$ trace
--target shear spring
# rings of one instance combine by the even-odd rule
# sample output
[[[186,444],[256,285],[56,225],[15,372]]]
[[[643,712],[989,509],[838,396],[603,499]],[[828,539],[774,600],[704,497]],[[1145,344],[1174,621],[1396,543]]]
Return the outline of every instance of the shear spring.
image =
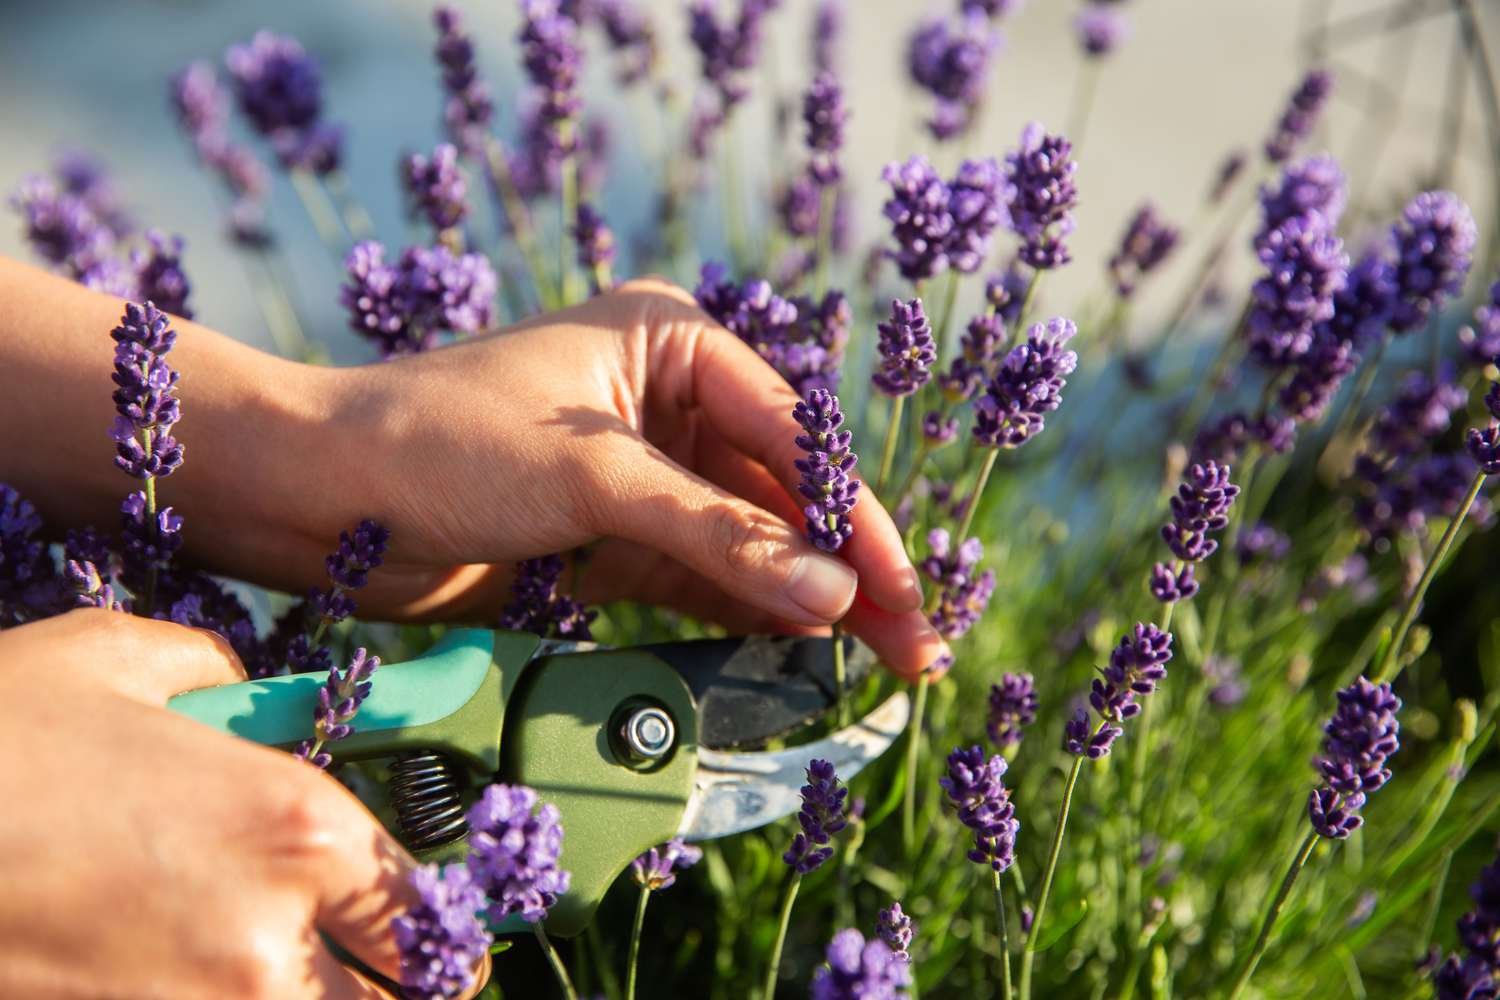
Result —
[[[402,755],[390,764],[391,778],[388,791],[390,801],[395,810],[403,839],[409,849],[416,851],[434,848],[461,838],[467,831],[459,782],[451,762],[441,754],[428,750],[417,750]]]

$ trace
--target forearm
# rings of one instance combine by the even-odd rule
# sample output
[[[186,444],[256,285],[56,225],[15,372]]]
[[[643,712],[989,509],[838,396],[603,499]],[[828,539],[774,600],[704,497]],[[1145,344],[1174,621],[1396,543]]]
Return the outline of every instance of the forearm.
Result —
[[[173,431],[185,448],[185,464],[159,487],[160,504],[172,506],[186,518],[184,555],[192,562],[212,570],[276,586],[300,588],[320,574],[322,558],[343,522],[360,516],[338,490],[338,472],[348,450],[331,431],[342,384],[337,372],[277,359],[192,322],[173,320],[179,336],[168,360],[182,374],[178,392],[184,419]],[[36,504],[53,534],[89,524],[111,533],[117,529],[121,499],[138,484],[115,467],[109,429],[114,417],[111,375],[114,344],[108,333],[121,320],[122,301],[0,257],[0,420],[9,440],[0,453],[0,477]]]

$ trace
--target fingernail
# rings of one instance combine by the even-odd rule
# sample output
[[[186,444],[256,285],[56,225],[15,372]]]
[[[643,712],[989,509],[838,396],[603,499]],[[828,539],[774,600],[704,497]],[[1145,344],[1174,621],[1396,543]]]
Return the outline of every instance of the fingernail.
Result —
[[[905,572],[905,579],[901,594],[904,607],[892,610],[907,611],[915,610],[923,606],[924,598],[920,578],[915,568],[908,566]]]
[[[852,603],[857,582],[857,574],[844,561],[824,555],[809,555],[799,558],[786,587],[786,596],[805,612],[821,622],[831,622],[842,618]]]

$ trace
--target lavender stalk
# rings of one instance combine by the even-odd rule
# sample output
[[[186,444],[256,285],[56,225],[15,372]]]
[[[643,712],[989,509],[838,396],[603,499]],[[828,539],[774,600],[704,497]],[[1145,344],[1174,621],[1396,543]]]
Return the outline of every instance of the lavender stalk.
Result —
[[[801,789],[802,806],[797,815],[800,829],[782,858],[791,870],[780,906],[777,930],[769,959],[762,1000],[772,1000],[779,975],[782,952],[791,912],[803,876],[814,871],[831,858],[834,852],[831,843],[832,837],[847,827],[846,803],[848,792],[839,780],[830,761],[813,759],[806,770],[807,782]]]

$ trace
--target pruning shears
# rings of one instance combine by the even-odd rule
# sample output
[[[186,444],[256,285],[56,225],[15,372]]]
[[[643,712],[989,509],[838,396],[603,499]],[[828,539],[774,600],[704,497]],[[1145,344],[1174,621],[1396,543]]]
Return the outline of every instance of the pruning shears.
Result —
[[[571,872],[571,885],[546,918],[548,931],[567,937],[586,927],[608,887],[637,854],[677,836],[693,842],[720,838],[766,825],[797,811],[804,768],[813,757],[829,760],[848,779],[887,749],[907,724],[911,706],[905,693],[894,693],[863,720],[814,742],[770,752],[748,749],[797,732],[827,713],[835,703],[831,639],[757,636],[612,649],[515,632],[465,629],[450,631],[422,657],[381,667],[349,737],[325,747],[337,761],[369,761],[375,787],[365,797],[383,823],[422,861],[455,860],[466,852],[466,810],[484,786],[495,781],[525,784],[559,809],[565,834],[560,865]],[[322,675],[304,674],[255,680],[181,694],[168,707],[227,733],[288,750],[308,735]],[[873,657],[846,638],[851,682],[869,670]],[[517,922],[496,927],[499,933],[525,928]]]

